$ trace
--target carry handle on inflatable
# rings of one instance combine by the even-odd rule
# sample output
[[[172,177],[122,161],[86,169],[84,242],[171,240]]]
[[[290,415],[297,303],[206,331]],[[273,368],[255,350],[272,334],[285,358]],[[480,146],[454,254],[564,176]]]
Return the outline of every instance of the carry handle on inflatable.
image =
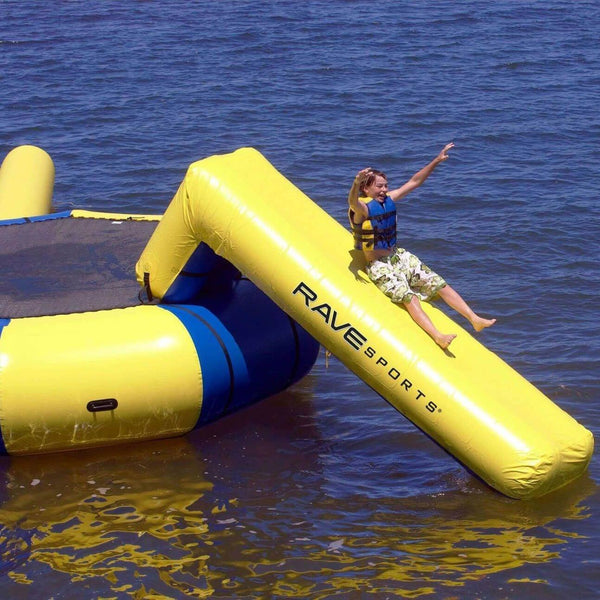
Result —
[[[90,412],[96,412],[107,411],[116,409],[118,405],[118,401],[113,398],[108,398],[104,399],[100,399],[91,401],[87,403],[87,410]]]

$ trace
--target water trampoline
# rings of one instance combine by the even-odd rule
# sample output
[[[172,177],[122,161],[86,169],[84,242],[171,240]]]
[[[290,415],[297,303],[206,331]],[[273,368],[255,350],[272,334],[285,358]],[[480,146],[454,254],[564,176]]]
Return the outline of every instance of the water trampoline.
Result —
[[[147,296],[135,278],[135,264],[160,220],[160,216],[113,214],[77,210],[39,215],[49,207],[47,196],[54,170],[48,167],[49,157],[39,149],[27,146],[8,156],[0,171],[0,203],[9,217],[0,220],[0,451],[11,454],[28,454],[97,446],[180,435],[238,409],[288,388],[311,370],[320,345],[235,268],[202,244],[194,256],[196,271],[192,277],[182,274],[172,287],[168,301],[159,302]],[[34,174],[36,181],[33,192],[38,201],[29,204],[27,184],[7,192],[5,176],[25,184]],[[187,290],[186,302],[176,302],[180,289]]]

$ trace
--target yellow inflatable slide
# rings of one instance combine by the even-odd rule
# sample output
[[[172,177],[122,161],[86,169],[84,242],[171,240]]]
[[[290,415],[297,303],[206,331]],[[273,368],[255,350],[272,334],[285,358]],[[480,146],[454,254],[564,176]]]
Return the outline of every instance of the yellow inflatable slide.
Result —
[[[585,472],[593,451],[593,435],[493,353],[432,305],[424,307],[439,329],[459,332],[448,353],[441,350],[412,320],[405,310],[393,304],[368,280],[359,257],[354,254],[351,234],[277,171],[256,149],[244,148],[230,154],[210,157],[190,165],[182,184],[136,265],[137,279],[155,297],[161,298],[182,270],[198,245],[203,242],[238,268],[264,292],[355,373],[423,431],[496,490],[514,498],[534,498],[564,486]]]

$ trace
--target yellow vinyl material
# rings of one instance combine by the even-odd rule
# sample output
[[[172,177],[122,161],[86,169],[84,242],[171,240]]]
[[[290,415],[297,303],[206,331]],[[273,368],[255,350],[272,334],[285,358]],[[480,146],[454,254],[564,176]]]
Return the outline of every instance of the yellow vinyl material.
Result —
[[[136,267],[139,283],[148,272],[153,295],[162,297],[200,241],[208,244],[215,252],[231,262],[346,365],[404,415],[492,487],[512,498],[537,497],[559,488],[580,476],[586,469],[593,451],[593,435],[465,330],[429,303],[424,308],[440,330],[458,332],[449,352],[442,351],[412,320],[406,311],[389,300],[367,278],[361,253],[353,250],[352,235],[283,176],[257,151],[246,147],[228,155],[210,157],[192,164]]]
[[[17,147],[7,154],[0,168],[0,220],[49,214],[51,208],[55,171],[52,159],[45,151],[35,146],[26,145]]]
[[[3,330],[0,342],[0,418],[4,443],[9,454],[22,454],[111,444],[119,441],[152,439],[185,433],[193,428],[200,413],[203,394],[201,369],[193,341],[178,318],[157,306],[137,306],[123,309],[12,320]],[[87,403],[113,399],[119,403],[113,410],[90,412]]]
[[[162,215],[131,214],[123,213],[112,213],[93,211],[82,209],[73,209],[71,212],[71,216],[75,218],[86,218],[111,219],[117,221],[160,221]]]

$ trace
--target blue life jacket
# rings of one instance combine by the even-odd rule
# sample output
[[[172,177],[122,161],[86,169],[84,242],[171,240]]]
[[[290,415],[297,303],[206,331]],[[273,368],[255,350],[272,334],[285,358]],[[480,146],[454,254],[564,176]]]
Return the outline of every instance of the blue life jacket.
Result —
[[[360,250],[389,249],[396,245],[396,207],[392,199],[387,195],[383,204],[375,199],[365,198],[359,198],[366,204],[368,211],[368,218],[360,224],[354,223],[354,212],[351,208],[348,214],[354,237],[354,248]]]

